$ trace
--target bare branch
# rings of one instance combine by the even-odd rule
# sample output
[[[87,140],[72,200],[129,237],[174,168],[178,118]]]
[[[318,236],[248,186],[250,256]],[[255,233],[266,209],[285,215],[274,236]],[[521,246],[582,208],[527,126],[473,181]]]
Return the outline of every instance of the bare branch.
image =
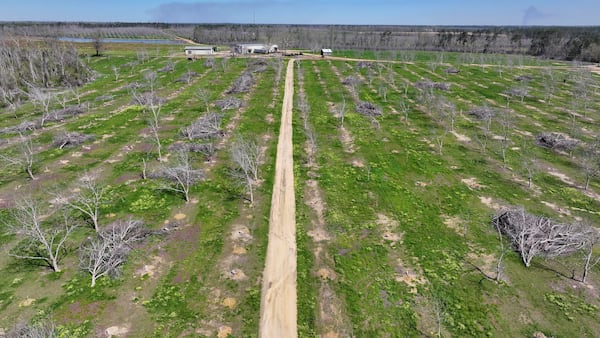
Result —
[[[54,224],[49,227],[42,225],[44,212],[41,207],[40,203],[30,198],[25,198],[18,202],[16,209],[13,212],[13,220],[9,227],[9,231],[13,233],[24,237],[24,241],[21,246],[13,249],[10,255],[16,258],[34,260],[41,260],[47,263],[54,271],[59,272],[60,270],[58,263],[62,257],[65,246],[65,242],[77,226],[70,219],[68,214],[64,212],[61,224]]]
[[[247,190],[250,195],[250,201],[252,204],[254,200],[253,191],[253,187],[256,183],[259,177],[258,174],[259,165],[262,157],[262,151],[256,142],[252,140],[247,140],[240,136],[239,138],[232,143],[231,152],[232,159],[236,166],[236,169],[241,172]]]
[[[204,178],[204,173],[202,170],[193,168],[188,153],[184,151],[177,152],[175,163],[164,165],[158,170],[148,176],[151,178],[161,179],[164,183],[160,188],[183,194],[186,202],[190,202],[189,193],[192,186]]]

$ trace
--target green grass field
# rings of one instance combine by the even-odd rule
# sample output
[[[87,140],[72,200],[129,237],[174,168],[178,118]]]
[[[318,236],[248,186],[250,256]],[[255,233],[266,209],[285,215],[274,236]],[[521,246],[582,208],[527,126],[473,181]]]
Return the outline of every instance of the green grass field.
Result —
[[[524,57],[501,57],[502,65],[491,56],[425,53],[376,54],[347,51],[335,56],[387,60],[395,62],[363,62],[333,58],[300,58],[296,62],[294,129],[298,256],[298,336],[379,336],[531,336],[535,331],[557,337],[596,337],[600,331],[599,310],[600,267],[593,267],[586,283],[579,282],[584,260],[582,254],[550,259],[537,258],[526,268],[518,254],[509,250],[504,257],[502,282],[493,281],[501,248],[490,219],[502,206],[523,205],[529,212],[565,222],[585,221],[597,226],[600,219],[600,180],[594,176],[587,191],[579,152],[555,151],[536,145],[535,136],[543,132],[559,132],[588,144],[600,133],[600,99],[598,75],[584,90],[578,83],[582,69]],[[261,278],[265,258],[273,173],[286,61],[280,58],[216,58],[212,66],[203,59],[188,61],[176,47],[158,47],[141,54],[142,45],[108,45],[103,57],[85,57],[96,74],[95,79],[77,90],[86,112],[32,132],[35,157],[33,182],[20,168],[0,166],[0,246],[5,254],[22,239],[7,232],[14,197],[30,193],[48,204],[54,191],[73,191],[81,174],[94,174],[107,189],[100,211],[100,225],[130,217],[140,218],[156,233],[134,249],[118,278],[102,277],[93,289],[89,275],[79,270],[77,248],[94,230],[82,225],[68,241],[60,273],[4,254],[0,256],[0,328],[9,329],[17,322],[52,318],[63,337],[96,336],[110,330],[135,337],[258,336]],[[192,187],[189,204],[178,194],[162,190],[154,179],[141,179],[143,159],[150,170],[159,166],[147,119],[140,106],[133,104],[129,85],[146,82],[145,74],[152,71],[158,75],[154,87],[163,101],[159,133],[164,156],[174,156],[169,147],[184,141],[179,130],[209,112],[197,92],[205,89],[210,112],[222,114],[223,137],[212,139],[217,151],[210,162],[194,157],[193,166],[204,170],[206,178]],[[244,187],[233,177],[229,147],[240,135],[257,141],[263,153],[254,204],[250,205]],[[18,111],[0,110],[0,130],[40,116],[38,108],[27,102]],[[78,146],[59,149],[52,144],[55,133],[65,130],[94,135],[94,139]],[[483,105],[510,113],[504,122],[496,115],[486,132],[484,123],[467,112]],[[245,71],[253,71],[254,84],[247,93],[227,94],[228,90]],[[19,154],[19,136],[13,132],[0,135],[0,151],[4,154]],[[233,95],[245,102],[240,109],[220,111],[214,101]],[[373,119],[356,112],[361,100],[380,107],[383,114]],[[449,90],[421,90],[413,84],[426,80],[449,83]],[[453,114],[438,114],[433,97],[455,107]],[[527,97],[507,97],[506,90],[519,87],[528,89]],[[552,94],[548,95],[548,74],[552,74]],[[178,81],[188,72],[196,74],[187,81]],[[529,81],[515,81],[517,76],[530,76]],[[349,77],[357,78],[354,86],[346,84]],[[338,113],[345,106],[343,126]],[[93,52],[82,46],[82,56]],[[450,66],[461,72],[445,73]],[[68,104],[78,103],[74,95]]]

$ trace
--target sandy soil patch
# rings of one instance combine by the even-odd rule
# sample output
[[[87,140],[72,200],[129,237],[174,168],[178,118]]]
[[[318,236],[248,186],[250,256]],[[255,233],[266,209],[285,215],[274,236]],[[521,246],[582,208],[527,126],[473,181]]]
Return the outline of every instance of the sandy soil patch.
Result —
[[[497,258],[492,254],[477,254],[470,251],[467,255],[468,260],[469,259],[470,263],[476,266],[487,276],[492,278],[496,278],[496,270]],[[503,280],[506,278],[502,277],[500,278]]]
[[[112,336],[118,337],[122,337],[126,336],[129,332],[129,325],[124,325],[126,326],[114,326],[110,327],[105,330],[105,333],[107,337],[114,337]]]
[[[179,221],[185,219],[187,216],[186,215],[182,213],[177,213],[179,214],[174,215],[174,219]]]
[[[307,235],[312,238],[314,242],[318,242],[329,241],[332,239],[331,235],[325,230],[320,228],[318,229],[314,229],[307,232]]]
[[[499,210],[503,207],[499,204],[493,201],[494,200],[490,197],[479,196],[480,201],[485,205],[495,210]]]
[[[516,129],[514,131],[518,134],[529,137],[533,137],[534,136],[531,132],[527,131],[524,131]]]
[[[426,280],[423,276],[412,270],[405,267],[401,259],[397,257],[396,262],[396,272],[395,281],[405,283],[410,289],[410,293],[416,294],[418,293],[417,286],[426,284]]]
[[[402,240],[402,236],[401,234],[397,234],[389,231],[385,231],[382,236],[383,239],[394,243],[398,242]]]
[[[346,315],[343,310],[342,302],[341,301],[328,283],[323,281],[319,290],[318,316],[321,328],[321,332],[326,332],[320,336],[323,337],[353,337],[351,330],[352,325],[349,322]]]
[[[569,210],[566,208],[562,208],[553,203],[545,201],[541,201],[541,203],[549,207],[553,210],[557,212],[562,218],[562,215],[570,216],[571,214],[570,210]]]
[[[231,335],[233,334],[233,330],[231,327],[224,325],[222,327],[221,325],[218,329],[217,337],[220,338],[226,338]]]
[[[377,217],[376,223],[381,226],[383,230],[382,237],[385,241],[390,241],[393,245],[397,242],[401,242],[403,237],[403,233],[399,233],[395,232],[395,231],[399,224],[397,220],[391,218],[383,214],[378,214]]]
[[[265,121],[269,124],[273,124],[275,121],[273,114],[267,114],[265,117]]]
[[[460,217],[456,216],[454,216],[450,217],[446,216],[443,222],[446,226],[453,230],[458,234],[462,236],[465,234],[465,230],[463,226],[462,225],[463,221]]]
[[[324,280],[336,280],[337,277],[334,271],[331,269],[325,267],[318,270],[316,273],[317,276]]]
[[[348,153],[353,153],[355,152],[354,145],[354,140],[350,133],[346,128],[342,127],[339,128],[340,134],[340,140],[342,143],[345,152]]]
[[[237,304],[237,300],[236,299],[232,297],[227,297],[229,298],[226,298],[222,301],[222,305],[227,308],[232,309],[236,308]]]
[[[249,279],[241,269],[234,268],[236,269],[232,269],[225,273],[225,277],[232,280],[237,281],[243,281]]]
[[[572,179],[566,175],[560,172],[553,168],[548,168],[547,173],[550,175],[555,177],[559,179],[563,182],[570,185],[576,185]]]
[[[478,190],[487,186],[483,185],[482,185],[478,183],[476,178],[464,178],[466,179],[461,179],[461,182],[466,185],[472,190]]]
[[[465,135],[457,133],[456,131],[452,131],[451,133],[459,140],[457,141],[466,142],[471,142],[471,138]]]
[[[248,242],[252,240],[253,238],[249,231],[248,227],[247,227],[243,225],[234,225],[231,234],[231,239],[234,241],[244,242]]]
[[[355,159],[351,161],[352,166],[359,168],[364,168],[365,166],[364,160],[360,159]]]
[[[155,256],[151,258],[151,263],[143,266],[135,271],[134,276],[142,277],[142,276],[146,275],[151,278],[158,275],[162,266],[165,262],[165,259],[159,256]]]
[[[247,251],[244,247],[238,246],[234,246],[232,253],[235,255],[244,255],[248,252]]]
[[[36,300],[37,299],[31,298],[26,298],[26,299],[20,302],[19,301],[18,307],[28,307],[32,305]]]

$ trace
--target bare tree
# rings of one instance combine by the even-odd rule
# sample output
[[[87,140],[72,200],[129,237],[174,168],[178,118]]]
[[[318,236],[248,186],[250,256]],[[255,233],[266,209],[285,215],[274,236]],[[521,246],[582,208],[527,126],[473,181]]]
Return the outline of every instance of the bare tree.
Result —
[[[537,167],[537,158],[527,142],[524,142],[521,148],[522,165],[528,180],[528,188],[531,188],[533,180]]]
[[[64,194],[56,194],[58,202],[66,205],[71,208],[80,212],[86,216],[92,223],[93,227],[96,232],[100,232],[99,223],[100,209],[101,205],[104,200],[104,195],[106,191],[106,187],[97,182],[96,178],[93,177],[88,174],[79,178],[75,195],[71,196],[67,196]]]
[[[246,139],[240,136],[232,143],[231,153],[232,159],[236,166],[234,173],[243,180],[245,186],[250,196],[250,203],[254,202],[253,188],[259,177],[258,174],[259,165],[262,157],[262,152],[259,146],[255,141]]]
[[[344,122],[346,111],[346,100],[344,96],[342,94],[342,103],[338,106],[337,107],[337,114],[340,120],[340,127],[343,128],[344,128]]]
[[[542,71],[542,83],[545,102],[549,104],[556,90],[556,84],[554,71],[552,67],[545,67]]]
[[[406,124],[408,124],[409,107],[406,103],[405,100],[401,100],[399,103],[399,107],[404,117],[405,123]]]
[[[220,100],[215,101],[215,105],[223,111],[227,110],[240,108],[243,104],[243,102],[241,99],[231,96],[229,96],[225,98]]]
[[[241,93],[248,92],[253,86],[255,82],[255,79],[251,72],[247,71],[243,73],[242,73],[235,81],[232,86],[227,92],[228,94],[237,93]]]
[[[583,68],[576,73],[575,73],[573,81],[575,81],[574,96],[577,101],[581,106],[584,112],[586,112],[590,102],[592,98],[592,89],[595,85],[595,81],[590,71]]]
[[[444,126],[433,127],[431,130],[431,135],[434,141],[438,151],[438,154],[441,155],[443,154],[443,148],[445,141],[446,136],[448,132],[448,126],[444,125]]]
[[[378,89],[378,95],[383,98],[383,102],[387,102],[387,96],[388,88],[386,84],[382,82],[382,83],[379,84]]]
[[[507,153],[508,147],[510,143],[510,133],[513,127],[512,114],[509,109],[502,109],[498,111],[498,121],[501,127],[501,137],[499,140],[500,146],[500,150],[503,162],[503,167],[506,168],[507,162]]]
[[[195,121],[190,125],[186,127],[181,128],[180,132],[182,136],[186,138],[191,141],[198,139],[207,139],[215,137],[221,137],[223,133],[221,125],[222,119],[222,114],[209,113],[201,117]]]
[[[494,116],[494,111],[486,106],[482,106],[484,107],[477,108],[468,112],[469,115],[473,115],[477,117],[480,122],[479,133],[477,134],[477,138],[482,148],[482,150],[485,154],[487,147],[488,143],[491,133],[491,126],[492,120]]]
[[[600,262],[600,255],[594,257],[594,248],[600,241],[600,236],[597,230],[590,227],[588,227],[590,231],[586,245],[584,249],[584,262],[583,271],[582,275],[581,282],[586,283],[587,278],[590,270]]]
[[[156,72],[152,71],[149,71],[144,74],[144,79],[149,87],[150,87],[150,92],[153,93],[155,92],[155,88],[158,77],[158,75]]]
[[[204,88],[198,88],[195,93],[196,97],[201,100],[203,104],[204,104],[206,109],[206,113],[210,113],[210,95],[211,95],[210,91]]]
[[[570,255],[584,248],[589,240],[589,227],[585,227],[579,223],[567,224],[569,223],[557,223],[548,218],[527,213],[522,207],[505,209],[496,214],[492,221],[493,225],[508,237],[513,246],[520,254],[525,266],[529,267],[532,259],[537,256],[548,258]]]
[[[595,140],[590,144],[586,145],[581,152],[581,157],[580,164],[582,169],[585,176],[585,182],[584,189],[588,190],[592,178],[596,176],[600,173],[600,139]]]
[[[61,131],[54,136],[53,145],[59,147],[57,148],[62,149],[65,147],[70,146],[74,146],[79,145],[94,138],[92,135],[87,135],[82,133],[76,132],[71,132]]]
[[[454,126],[458,113],[455,105],[443,96],[437,96],[433,103],[434,105],[434,111],[435,117],[439,123],[447,125],[448,131],[453,132],[454,130]]]
[[[441,338],[442,336],[443,325],[447,318],[446,317],[448,313],[447,305],[442,298],[438,295],[434,295],[434,298],[432,299],[433,305],[432,311],[435,318],[437,328],[436,337]]]
[[[28,90],[26,94],[31,101],[36,105],[40,107],[42,111],[42,115],[40,119],[40,127],[44,127],[45,123],[49,118],[51,114],[50,110],[50,106],[54,96],[51,92],[33,84],[28,83]]]
[[[21,134],[20,139],[19,145],[17,146],[18,152],[15,156],[11,156],[5,155],[0,153],[0,161],[4,162],[8,166],[14,166],[22,168],[23,171],[27,173],[29,178],[33,181],[35,179],[33,171],[34,171],[35,156],[33,144],[30,135],[25,136]]]
[[[44,212],[40,202],[36,201],[28,197],[19,201],[13,213],[12,221],[8,226],[10,232],[24,237],[24,242],[20,245],[12,250],[9,255],[20,259],[35,260],[39,260],[43,261],[56,272],[60,272],[59,262],[64,254],[66,241],[72,233],[77,227],[71,220],[67,212],[63,213],[62,221],[58,224],[53,224],[49,226],[43,225]]]
[[[57,338],[59,335],[57,331],[55,323],[48,319],[46,320],[39,320],[33,323],[21,322],[18,323],[11,329],[2,336],[5,338]]]
[[[529,90],[528,88],[523,86],[518,86],[520,87],[515,87],[508,89],[505,93],[507,97],[507,107],[509,106],[511,97],[517,97],[519,98],[521,103],[525,102],[524,101],[524,98],[529,96]]]
[[[115,64],[114,66],[113,64],[112,69],[115,79],[115,81],[118,81],[120,75],[119,72],[119,66],[118,68]]]
[[[101,37],[99,33],[93,38],[93,42],[92,42],[94,50],[95,50],[95,56],[100,56],[103,48],[103,42]]]
[[[91,287],[95,286],[97,280],[103,276],[116,277],[120,276],[120,267],[126,262],[129,252],[133,249],[133,245],[143,240],[149,233],[144,227],[142,221],[131,218],[125,221],[120,221],[108,226],[107,229],[99,233],[96,238],[84,242],[80,248],[80,261],[79,266],[81,270],[88,272],[91,276]]]
[[[13,116],[17,119],[17,112],[18,108],[21,104],[21,91],[16,89],[6,88],[4,86],[0,86],[0,103],[4,103],[13,112]]]
[[[148,51],[144,49],[136,51],[136,56],[139,62],[143,64],[144,63],[150,59],[150,56]]]
[[[500,252],[496,263],[496,276],[495,278],[496,282],[500,282],[502,280],[503,264],[503,259],[506,253],[508,248],[504,245],[504,242],[501,229],[498,225],[499,224],[494,224],[496,225],[495,227],[497,231],[498,235]]]
[[[151,178],[155,178],[162,179],[164,183],[160,188],[183,194],[186,202],[190,202],[189,194],[190,188],[204,177],[204,172],[199,169],[194,169],[190,158],[186,151],[179,151],[176,156],[174,163],[164,165],[157,171],[151,174]]]
[[[158,154],[158,161],[162,160],[162,154],[161,150],[162,148],[160,136],[161,112],[164,101],[162,98],[158,97],[154,91],[154,83],[156,79],[156,73],[151,72],[146,75],[151,91],[149,92],[141,94],[134,90],[131,91],[135,102],[141,106],[144,114],[147,116],[148,123],[150,127],[155,145],[156,145]]]

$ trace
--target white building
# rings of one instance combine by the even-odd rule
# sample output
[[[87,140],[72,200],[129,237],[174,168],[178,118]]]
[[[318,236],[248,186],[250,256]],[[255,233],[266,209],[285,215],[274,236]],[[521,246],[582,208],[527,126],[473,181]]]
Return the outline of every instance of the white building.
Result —
[[[234,46],[234,53],[239,54],[263,54],[274,53],[278,51],[278,45],[271,45],[255,43],[248,43],[246,44],[238,44]]]
[[[332,51],[331,49],[325,48],[323,49],[321,49],[321,56],[323,57],[327,56],[331,56],[333,52]]]
[[[210,55],[214,53],[214,48],[211,46],[186,46],[185,49],[185,53],[189,60],[190,59],[199,55]]]

